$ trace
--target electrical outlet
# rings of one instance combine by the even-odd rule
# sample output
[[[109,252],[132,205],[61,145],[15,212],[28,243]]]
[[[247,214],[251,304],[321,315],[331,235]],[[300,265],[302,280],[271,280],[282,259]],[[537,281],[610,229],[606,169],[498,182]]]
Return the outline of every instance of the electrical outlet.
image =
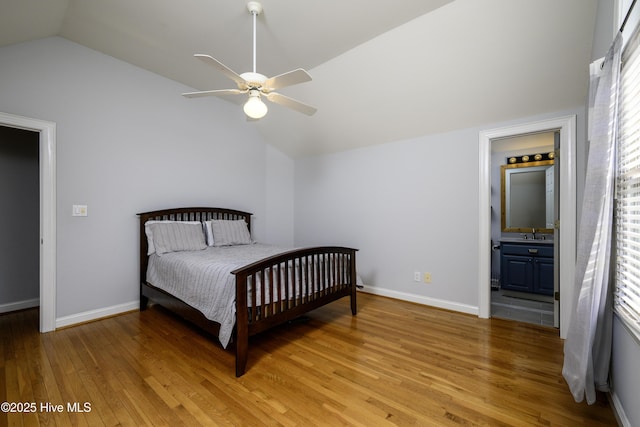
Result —
[[[73,205],[72,214],[72,216],[87,216],[87,205]]]
[[[425,272],[424,275],[424,283],[431,283],[432,279],[431,274],[430,272]]]
[[[421,281],[421,273],[419,272],[414,272],[414,281],[419,282]]]

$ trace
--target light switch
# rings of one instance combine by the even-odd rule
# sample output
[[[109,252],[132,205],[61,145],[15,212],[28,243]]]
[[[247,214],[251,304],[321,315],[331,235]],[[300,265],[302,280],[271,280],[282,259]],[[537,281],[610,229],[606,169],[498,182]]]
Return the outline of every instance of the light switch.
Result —
[[[73,216],[87,216],[88,214],[87,205],[73,205],[72,217]]]

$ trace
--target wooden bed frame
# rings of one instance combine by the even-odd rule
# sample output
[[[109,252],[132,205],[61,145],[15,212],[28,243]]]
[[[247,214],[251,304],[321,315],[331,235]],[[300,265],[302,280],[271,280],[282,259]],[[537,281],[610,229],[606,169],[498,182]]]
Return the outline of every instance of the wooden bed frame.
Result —
[[[312,310],[349,295],[353,315],[357,313],[356,294],[356,249],[326,246],[293,250],[267,258],[235,270],[236,298],[236,322],[234,338],[236,353],[236,377],[243,375],[247,364],[249,337],[274,326],[294,319]],[[145,310],[150,299],[217,337],[220,325],[208,319],[199,311],[177,298],[147,282],[146,275],[148,261],[145,223],[150,220],[205,221],[213,219],[230,220],[244,219],[251,231],[251,213],[229,209],[206,207],[191,208],[176,208],[139,213],[140,225],[140,309]],[[265,301],[265,295],[277,295],[274,302]],[[296,277],[296,286],[292,286],[290,276]],[[253,286],[258,286],[258,292],[254,292]],[[288,270],[290,274],[279,274]]]

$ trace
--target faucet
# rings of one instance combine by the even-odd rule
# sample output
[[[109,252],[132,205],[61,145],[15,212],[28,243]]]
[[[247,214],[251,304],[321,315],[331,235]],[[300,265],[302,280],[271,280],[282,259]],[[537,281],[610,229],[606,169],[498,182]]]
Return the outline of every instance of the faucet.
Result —
[[[535,228],[532,228],[532,239],[535,240],[536,240],[536,235]]]

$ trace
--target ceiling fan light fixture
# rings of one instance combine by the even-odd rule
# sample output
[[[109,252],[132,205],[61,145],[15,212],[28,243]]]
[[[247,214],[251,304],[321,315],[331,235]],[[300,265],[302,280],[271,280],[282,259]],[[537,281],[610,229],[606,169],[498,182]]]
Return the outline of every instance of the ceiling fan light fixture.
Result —
[[[301,83],[311,81],[311,77],[305,69],[300,68],[268,78],[256,71],[256,23],[257,17],[262,11],[262,5],[256,1],[249,1],[247,7],[253,18],[253,71],[239,74],[211,56],[204,54],[195,54],[194,56],[207,63],[236,83],[237,89],[230,89],[212,90],[183,93],[184,97],[193,98],[208,96],[219,96],[245,94],[249,93],[249,99],[245,102],[243,110],[248,117],[254,119],[260,119],[267,114],[268,108],[261,98],[263,94],[269,102],[276,103],[310,116],[317,112],[316,108],[276,92],[273,90]]]
[[[244,105],[243,110],[247,116],[253,119],[259,119],[263,117],[267,114],[268,109],[265,103],[261,99],[259,90],[252,89],[249,93],[249,98]]]

